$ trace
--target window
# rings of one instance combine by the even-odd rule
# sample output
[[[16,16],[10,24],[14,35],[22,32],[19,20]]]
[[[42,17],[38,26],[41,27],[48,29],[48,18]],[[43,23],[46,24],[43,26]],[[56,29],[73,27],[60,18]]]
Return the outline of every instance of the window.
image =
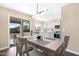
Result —
[[[18,28],[19,27],[20,29],[20,24],[16,23],[10,23],[9,26],[10,29]]]

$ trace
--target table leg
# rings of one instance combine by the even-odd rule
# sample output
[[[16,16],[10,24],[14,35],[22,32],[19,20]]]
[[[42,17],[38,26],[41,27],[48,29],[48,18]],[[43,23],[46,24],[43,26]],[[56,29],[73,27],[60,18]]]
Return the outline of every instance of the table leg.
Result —
[[[30,55],[27,47],[27,43],[25,43],[25,51],[27,56],[29,56]]]

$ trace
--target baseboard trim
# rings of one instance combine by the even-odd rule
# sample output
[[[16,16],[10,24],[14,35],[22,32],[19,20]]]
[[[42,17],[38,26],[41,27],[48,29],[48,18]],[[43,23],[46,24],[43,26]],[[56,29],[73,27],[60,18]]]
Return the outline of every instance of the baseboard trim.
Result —
[[[66,49],[66,51],[67,51],[74,54],[79,55],[79,52],[71,51],[73,50]],[[0,50],[4,50],[9,48],[10,47],[6,47],[4,48],[0,48]]]
[[[8,47],[3,47],[5,48],[0,48],[0,50],[4,50],[10,48]]]
[[[79,52],[71,51],[73,50],[66,49],[66,51],[67,51],[74,54],[79,55]]]

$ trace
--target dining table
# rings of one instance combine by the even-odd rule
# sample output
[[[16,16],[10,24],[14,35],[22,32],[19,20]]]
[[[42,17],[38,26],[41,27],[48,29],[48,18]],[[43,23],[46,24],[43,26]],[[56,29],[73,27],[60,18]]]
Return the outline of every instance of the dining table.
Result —
[[[44,39],[40,39],[34,38],[30,36],[22,36],[22,38],[27,38],[27,44],[34,46],[34,47],[43,51],[48,54],[52,54],[54,52],[62,45],[63,41],[62,39],[57,39],[59,38],[55,39],[53,38],[52,40],[43,38]]]

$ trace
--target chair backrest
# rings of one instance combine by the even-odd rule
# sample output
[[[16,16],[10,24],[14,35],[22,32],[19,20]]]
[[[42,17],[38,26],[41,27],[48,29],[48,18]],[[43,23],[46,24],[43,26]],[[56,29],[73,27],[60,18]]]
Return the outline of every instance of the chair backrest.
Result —
[[[63,53],[67,47],[68,46],[69,36],[65,36],[64,39],[64,41],[61,46],[57,49],[56,54],[56,55],[60,56],[64,54]]]
[[[66,48],[67,48],[69,40],[69,36],[65,36],[64,38],[63,47]]]
[[[23,37],[17,35],[16,44],[19,45],[23,46],[23,45],[27,44],[27,38],[23,38]]]
[[[18,36],[16,40],[16,44],[18,45],[22,45],[24,40],[20,37]]]

